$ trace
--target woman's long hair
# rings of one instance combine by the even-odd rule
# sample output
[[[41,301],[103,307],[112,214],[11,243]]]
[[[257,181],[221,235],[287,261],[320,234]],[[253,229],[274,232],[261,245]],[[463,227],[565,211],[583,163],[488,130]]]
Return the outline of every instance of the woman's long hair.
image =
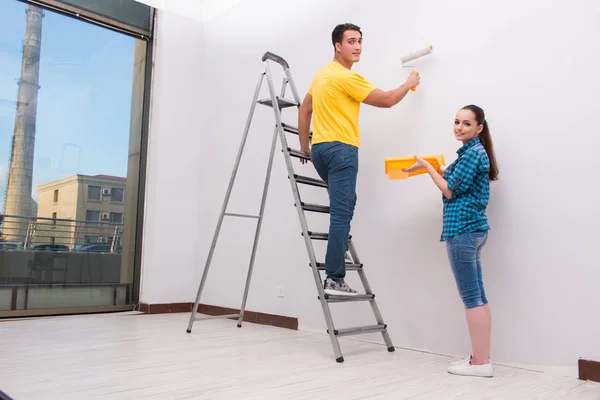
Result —
[[[493,181],[497,180],[499,172],[495,155],[493,148],[493,144],[492,139],[487,121],[485,117],[485,114],[483,109],[475,105],[468,105],[462,108],[473,112],[476,120],[479,125],[483,125],[483,129],[479,135],[480,140],[488,156],[490,163],[489,179]]]

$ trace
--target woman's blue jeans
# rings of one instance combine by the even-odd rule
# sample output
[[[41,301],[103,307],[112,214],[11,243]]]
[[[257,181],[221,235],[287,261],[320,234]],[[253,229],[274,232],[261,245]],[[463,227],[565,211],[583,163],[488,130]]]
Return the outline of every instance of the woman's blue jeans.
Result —
[[[453,274],[455,278],[458,291],[466,309],[482,306],[488,303],[485,293],[482,277],[482,268],[480,259],[481,251],[486,243],[488,234],[488,230],[481,230],[479,231],[462,233],[449,239],[446,241],[447,251]]]

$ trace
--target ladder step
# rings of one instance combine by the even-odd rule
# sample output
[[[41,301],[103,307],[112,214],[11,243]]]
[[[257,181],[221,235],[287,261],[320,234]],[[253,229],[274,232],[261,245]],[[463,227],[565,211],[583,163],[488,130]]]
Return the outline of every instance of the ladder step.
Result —
[[[294,174],[294,178],[295,178],[297,183],[300,183],[312,186],[327,188],[328,186],[324,181],[317,179],[298,175]]]
[[[310,155],[309,157],[306,153],[296,150],[292,149],[288,147],[287,150],[292,157],[298,158],[311,161]]]
[[[258,219],[261,217],[258,215],[238,214],[236,213],[224,213],[225,216],[231,216],[236,217],[249,218]]]
[[[298,135],[299,133],[298,128],[294,126],[284,123],[282,123],[282,126],[285,132],[286,132]],[[309,131],[309,137],[312,137],[312,132]]]
[[[336,329],[334,331],[335,336],[345,336],[370,333],[384,332],[387,328],[387,324],[380,324],[382,325],[377,325],[357,327],[350,328]],[[328,329],[326,333],[329,333]]]
[[[318,240],[328,240],[328,233],[321,233],[308,231],[308,235],[311,239]],[[349,241],[352,237],[352,235],[349,235]],[[304,235],[303,233],[300,234]]]
[[[370,301],[374,300],[375,294],[366,294],[344,295],[335,295],[325,294],[325,298],[328,303],[351,302],[366,301]]]
[[[330,211],[330,207],[328,206],[319,205],[301,202],[301,208],[305,211],[317,212],[324,213],[329,213]]]
[[[278,107],[280,109],[291,107],[298,107],[298,104],[293,101],[284,99],[277,97]],[[258,101],[259,104],[265,105],[271,107],[273,107],[273,103],[271,99],[263,99]]]
[[[345,269],[348,270],[360,270],[363,268],[363,264],[347,263],[345,265]],[[324,263],[317,263],[317,269],[320,271],[325,271],[326,269],[326,264]]]

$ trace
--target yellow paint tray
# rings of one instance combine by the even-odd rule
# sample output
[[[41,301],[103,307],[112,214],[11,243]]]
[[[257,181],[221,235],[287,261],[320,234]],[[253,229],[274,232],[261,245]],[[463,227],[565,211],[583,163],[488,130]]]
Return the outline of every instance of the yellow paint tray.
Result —
[[[394,180],[405,179],[409,177],[427,173],[426,168],[421,168],[415,171],[408,173],[401,170],[408,168],[414,164],[415,159],[412,155],[411,157],[393,158],[385,158],[385,172],[388,176],[390,180]],[[439,174],[440,170],[440,166],[445,165],[445,161],[443,155],[432,155],[430,156],[422,156],[420,157],[429,162]]]

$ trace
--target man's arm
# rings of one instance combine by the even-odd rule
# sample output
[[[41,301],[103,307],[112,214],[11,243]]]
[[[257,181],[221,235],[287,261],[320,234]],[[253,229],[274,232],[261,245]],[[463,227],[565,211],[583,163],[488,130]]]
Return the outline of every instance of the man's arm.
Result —
[[[391,108],[400,102],[412,88],[416,88],[419,83],[419,74],[413,71],[405,83],[396,89],[388,91],[384,91],[380,89],[375,89],[366,97],[363,103],[373,106],[383,108]]]
[[[309,136],[309,131],[312,115],[313,110],[312,103],[312,98],[311,94],[307,93],[299,109],[298,114],[298,129],[300,144],[300,150],[310,155]]]

